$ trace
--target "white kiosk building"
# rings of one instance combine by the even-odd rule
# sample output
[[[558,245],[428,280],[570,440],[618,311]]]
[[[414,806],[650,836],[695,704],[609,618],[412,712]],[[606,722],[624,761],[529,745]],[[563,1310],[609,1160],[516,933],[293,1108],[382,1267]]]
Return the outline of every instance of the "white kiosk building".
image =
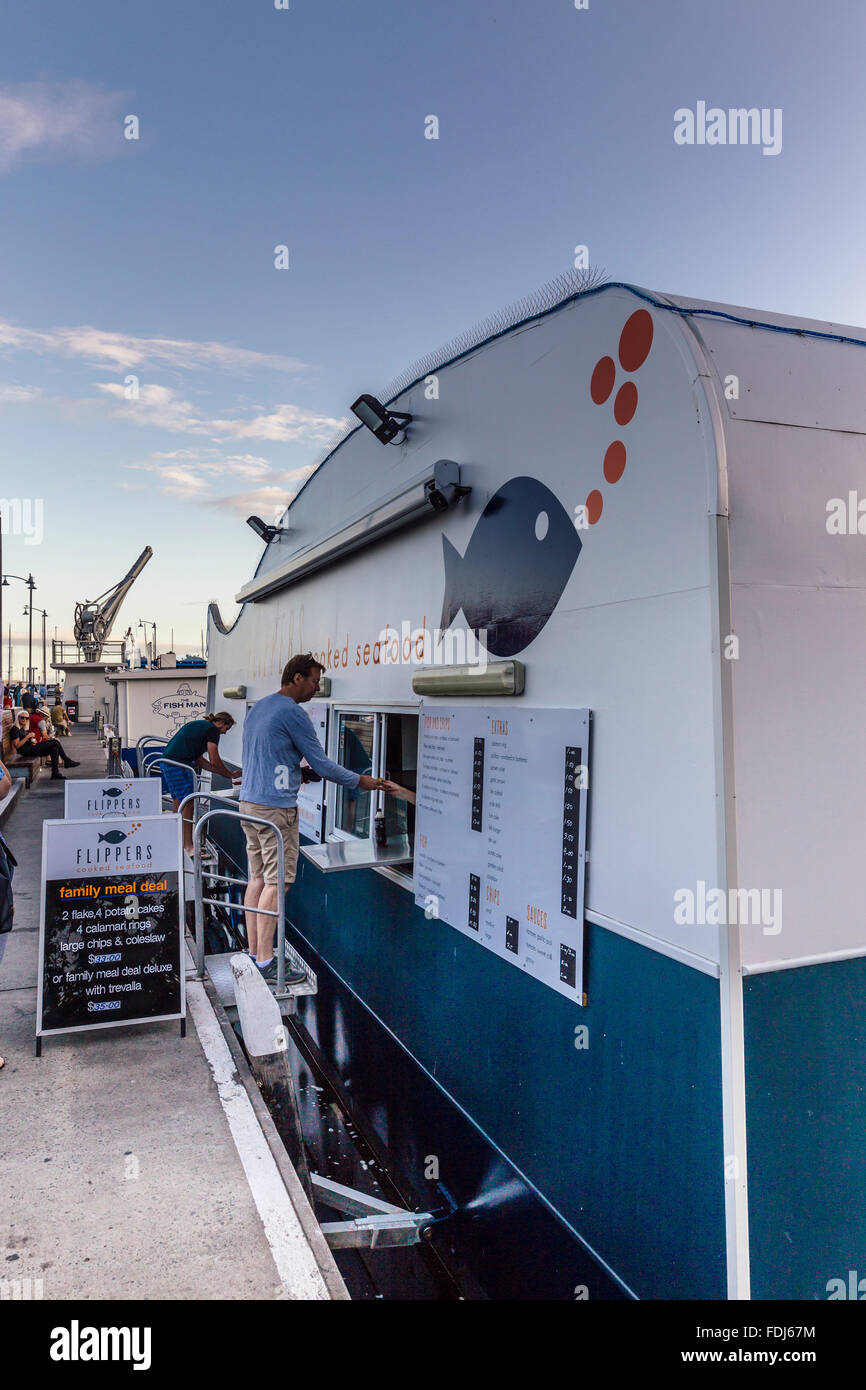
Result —
[[[326,662],[330,694],[310,706],[332,758],[397,780],[417,794],[417,804],[384,800],[392,857],[376,855],[373,799],[325,786],[303,809],[306,851],[287,903],[293,944],[315,964],[320,994],[302,1003],[302,1020],[401,1169],[430,1204],[429,1154],[453,1211],[441,1239],[492,1297],[590,1297],[827,1299],[854,1268],[866,1272],[866,916],[860,872],[866,796],[866,741],[860,736],[866,667],[866,331],[609,285],[545,304],[408,374],[388,405],[413,417],[404,440],[386,448],[362,425],[343,438],[301,490],[238,597],[244,607],[230,630],[212,609],[208,642],[212,705],[231,691],[250,703],[276,689],[287,657],[311,649]],[[244,701],[225,753],[240,763]]]

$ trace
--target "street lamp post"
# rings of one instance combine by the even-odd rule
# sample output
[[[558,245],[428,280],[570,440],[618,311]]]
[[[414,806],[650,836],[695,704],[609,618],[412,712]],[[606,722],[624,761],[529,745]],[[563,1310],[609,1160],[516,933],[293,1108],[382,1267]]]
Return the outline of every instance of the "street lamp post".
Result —
[[[157,628],[156,621],[146,620],[139,620],[138,626],[144,631],[145,650],[147,647],[147,626],[152,626],[152,648],[150,665],[152,666],[157,656]]]
[[[32,596],[36,586],[32,573],[25,577],[9,573],[2,574],[2,554],[0,554],[0,595],[2,595],[2,587],[8,587],[8,579],[15,579],[26,584],[30,593],[30,602],[28,606],[32,608]],[[31,615],[29,631],[28,658],[28,671],[27,684],[33,684],[32,645],[32,615]],[[9,669],[9,676],[11,681],[12,674],[10,654]],[[2,604],[0,604],[0,623],[2,623]]]
[[[42,644],[43,666],[43,683],[47,689],[47,663],[46,640],[46,627],[47,611],[41,609],[37,606],[34,611],[32,604],[25,607],[24,612],[26,616],[29,608],[32,630],[32,611],[41,614],[42,620]]]

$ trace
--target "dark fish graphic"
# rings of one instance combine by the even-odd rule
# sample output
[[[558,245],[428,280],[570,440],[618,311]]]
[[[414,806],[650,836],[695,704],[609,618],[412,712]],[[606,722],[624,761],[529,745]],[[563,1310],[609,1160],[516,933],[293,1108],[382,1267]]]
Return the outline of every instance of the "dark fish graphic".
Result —
[[[103,790],[103,796],[114,798],[122,794],[122,788],[108,788]]]
[[[118,830],[113,830],[105,834],[99,834],[98,838],[98,842],[106,842],[113,845],[123,842],[128,837],[125,833]]]
[[[463,557],[443,534],[445,589],[440,628],[447,629],[461,609],[476,635],[486,628],[485,644],[491,655],[509,657],[524,649],[535,639],[550,618],[568,582],[583,544],[570,517],[556,496],[539,480],[524,475],[507,481],[489,501],[477,523]]]

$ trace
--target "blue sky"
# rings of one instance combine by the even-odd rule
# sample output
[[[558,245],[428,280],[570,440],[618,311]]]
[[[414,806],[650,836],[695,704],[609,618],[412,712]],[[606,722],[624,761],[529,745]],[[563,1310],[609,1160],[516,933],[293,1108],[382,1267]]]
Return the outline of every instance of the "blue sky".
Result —
[[[261,548],[242,520],[252,510],[271,517],[320,457],[360,390],[380,391],[407,363],[569,268],[578,243],[609,276],[656,289],[853,324],[866,324],[862,242],[865,10],[850,0],[820,8],[809,0],[736,0],[721,7],[684,0],[592,0],[586,12],[567,0],[294,0],[286,12],[267,0],[152,0],[141,6],[94,0],[77,7],[56,1],[5,7],[0,33],[0,496],[44,498],[44,540],[4,535],[4,570],[35,575],[50,631],[69,636],[74,599],[95,596],[119,578],[146,542],[156,551],[115,625],[153,617],[181,651],[197,649],[207,601],[217,597],[227,618]],[[706,104],[783,109],[783,151],[769,158],[757,147],[682,147],[673,143],[674,111]],[[24,662],[24,588],[4,589],[4,617],[16,634],[15,669]],[[139,117],[140,139],[123,139],[127,115]],[[289,246],[290,269],[273,268],[278,244]],[[424,139],[426,116],[439,117],[439,140]],[[125,397],[128,375],[138,377],[138,399]]]

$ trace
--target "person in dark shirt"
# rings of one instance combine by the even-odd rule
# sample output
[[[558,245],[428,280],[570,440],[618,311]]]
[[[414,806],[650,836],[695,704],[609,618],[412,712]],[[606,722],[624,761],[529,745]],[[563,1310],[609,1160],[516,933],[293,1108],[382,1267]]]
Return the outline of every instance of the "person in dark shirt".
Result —
[[[63,780],[62,775],[59,770],[61,760],[64,767],[69,768],[80,766],[78,762],[69,758],[58,739],[40,739],[29,728],[29,715],[23,710],[9,733],[11,743],[18,756],[24,759],[42,758],[47,757],[51,760],[52,780]]]
[[[20,702],[21,707],[29,712],[36,708],[36,699],[29,686],[22,686]]]
[[[173,812],[178,811],[180,801],[194,790],[193,768],[206,769],[232,780],[239,780],[241,774],[230,771],[219,756],[218,742],[221,735],[233,727],[235,721],[229,712],[220,712],[185,723],[168,742],[162,756],[175,762],[187,765],[191,771],[187,772],[177,767],[162,765],[163,780],[173,800]],[[185,853],[192,854],[193,802],[189,802],[183,812],[183,840]]]

